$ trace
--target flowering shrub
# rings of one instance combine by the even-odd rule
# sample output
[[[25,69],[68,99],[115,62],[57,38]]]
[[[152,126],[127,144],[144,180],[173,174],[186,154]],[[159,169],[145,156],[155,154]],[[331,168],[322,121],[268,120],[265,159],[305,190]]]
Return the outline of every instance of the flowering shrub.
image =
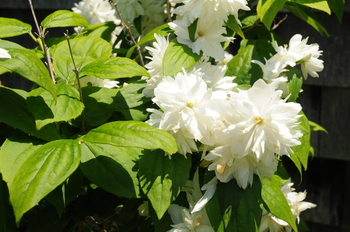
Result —
[[[4,132],[0,155],[0,170],[2,181],[0,186],[1,228],[8,232],[17,227],[27,231],[149,231],[195,232],[206,231],[264,232],[297,231],[301,212],[317,205],[304,201],[307,192],[296,192],[281,159],[291,159],[299,171],[306,170],[311,147],[309,121],[296,100],[302,89],[303,80],[309,76],[316,77],[323,69],[322,52],[317,44],[309,44],[307,39],[296,33],[286,46],[273,29],[284,24],[278,20],[278,11],[285,8],[311,25],[322,34],[327,34],[309,7],[329,13],[333,10],[341,19],[343,1],[299,1],[193,0],[131,0],[115,0],[113,4],[103,0],[84,0],[72,6],[72,11],[60,10],[48,15],[37,27],[37,37],[32,31],[31,25],[12,18],[0,18],[0,39],[26,34],[39,44],[37,48],[29,49],[4,39],[0,40],[0,74],[14,72],[33,82],[34,86],[30,92],[0,86],[0,130]],[[46,32],[57,27],[74,29],[58,38],[45,39]],[[240,43],[238,52],[231,55],[224,51],[232,43]]]

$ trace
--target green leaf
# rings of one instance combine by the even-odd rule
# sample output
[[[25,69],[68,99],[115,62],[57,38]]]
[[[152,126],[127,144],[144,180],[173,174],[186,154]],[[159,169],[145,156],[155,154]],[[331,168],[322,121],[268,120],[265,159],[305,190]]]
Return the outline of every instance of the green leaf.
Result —
[[[290,95],[288,99],[288,102],[296,102],[297,97],[298,99],[299,94],[302,89],[303,80],[303,76],[300,70],[293,67],[292,67],[288,69],[290,70],[285,73],[288,78],[287,86],[288,90],[288,92]]]
[[[58,97],[56,103],[51,94],[42,88],[38,88],[30,92],[27,97],[27,102],[28,108],[34,117],[36,121],[36,126],[38,130],[50,123],[54,122],[67,121],[73,119],[77,117],[83,112],[84,106],[79,99],[79,94],[78,90],[71,86],[61,83],[57,83],[59,84],[55,85]]]
[[[130,78],[136,76],[150,76],[146,69],[141,66],[136,62],[130,59],[122,57],[110,57],[112,58],[100,59],[94,62],[90,63],[83,67],[80,71],[81,74],[84,74],[89,76],[93,76],[104,79]]]
[[[28,33],[30,33],[32,28],[31,25],[18,20],[17,19],[0,17],[0,23],[1,27],[0,34],[0,38],[3,38],[12,37]]]
[[[292,147],[292,149],[294,153],[290,154],[291,158],[298,168],[301,174],[301,170],[300,165],[296,164],[299,162],[295,162],[296,157],[297,158],[304,168],[306,170],[307,170],[308,158],[309,158],[310,150],[310,129],[309,122],[307,118],[304,114],[305,113],[301,113],[302,117],[299,119],[299,123],[295,129],[303,133],[303,136],[298,140],[302,143],[300,145]]]
[[[36,55],[33,51],[24,48],[19,46],[14,45],[13,43],[2,40],[0,40],[0,47],[4,49],[8,50],[12,58],[4,61],[0,61],[0,66],[1,66],[18,74],[42,87],[51,93],[54,98],[56,98],[55,86],[51,78],[47,69],[43,63]]]
[[[289,224],[293,229],[294,231],[298,232],[298,230],[296,226],[295,219],[289,206],[285,196],[283,194],[281,190],[279,184],[281,183],[278,181],[271,181],[264,177],[262,177],[261,180],[262,186],[262,190],[261,195],[264,202],[268,208],[267,209],[269,212],[278,218],[283,220]]]
[[[130,198],[134,198],[138,197],[139,193],[137,174],[133,169],[142,149],[130,147],[120,147],[103,144],[96,144],[85,141],[82,145],[82,158],[80,167],[86,177],[91,181],[108,192],[115,194],[115,195]]]
[[[84,140],[89,142],[103,144],[107,144],[120,147],[135,147],[147,149],[161,149],[171,154],[175,153],[177,151],[177,147],[175,139],[167,131],[155,128],[143,122],[131,121],[117,121],[115,122],[107,123],[97,128],[90,131],[85,135]]]
[[[308,122],[310,127],[310,131],[324,131],[322,132],[328,133],[328,131],[324,128],[318,124],[314,122],[309,120]]]
[[[260,77],[262,77],[262,73],[261,68],[257,65],[252,63],[252,60],[256,60],[263,61],[265,57],[267,60],[274,51],[274,50],[270,43],[266,40],[242,40],[240,48],[238,52],[227,64],[228,68],[225,75],[228,76],[236,76],[234,82],[240,85],[249,85],[254,83]]]
[[[103,22],[105,23],[94,24],[90,25],[84,29],[82,33],[85,33],[90,36],[95,36],[100,37],[106,40],[107,41],[111,41],[112,36],[112,32],[115,30],[116,26],[117,25],[113,22]]]
[[[41,26],[44,28],[65,27],[71,27],[76,26],[87,27],[88,23],[85,18],[81,15],[71,11],[65,10],[58,10],[49,15],[41,22]]]
[[[277,14],[283,7],[287,0],[260,0],[258,1],[257,10],[257,14],[263,23],[268,29],[271,28],[271,25]]]
[[[74,172],[80,163],[81,151],[79,142],[76,140],[55,140],[57,141],[50,142],[42,146],[26,159],[18,170],[13,180],[13,184],[9,188],[10,198],[15,214],[17,224],[18,224],[23,214],[36,205],[39,201],[63,182]]]
[[[155,38],[154,34],[156,34],[160,36],[165,36],[171,33],[172,30],[169,28],[168,23],[166,23],[154,29],[148,33],[136,44],[129,49],[126,55],[127,58],[130,58],[135,49],[139,46],[147,42],[154,40]]]
[[[28,93],[22,90],[17,90],[4,87],[0,87],[0,111],[5,113],[0,115],[0,121],[14,128],[16,128],[28,134],[44,140],[49,141],[62,138],[60,137],[54,124],[50,124],[44,127],[40,130],[37,130],[34,118],[31,114],[27,108],[26,99]]]
[[[336,15],[340,23],[341,21],[342,23],[344,8],[345,0],[327,0],[329,6]]]
[[[97,37],[87,36],[85,37],[78,37],[70,40],[73,58],[78,69],[82,69],[86,65],[95,61],[99,59],[105,59],[111,57],[112,48],[110,44],[106,41]],[[74,67],[70,51],[68,45],[67,41],[62,41],[64,42],[59,43],[55,49],[53,56],[53,65],[55,70],[59,76],[65,80],[68,85],[75,82],[76,76],[75,78]]]
[[[328,4],[327,0],[292,0],[296,3],[312,8],[322,11],[323,11],[330,15],[331,13],[331,11]]]
[[[175,39],[173,39],[169,44],[165,52],[162,63],[163,72],[164,76],[172,76],[177,73],[181,71],[182,71],[183,68],[186,69],[194,65],[201,57],[201,55],[194,53],[191,48],[190,48],[186,45],[181,44]]]
[[[51,192],[44,198],[49,201],[55,208],[60,218],[64,212],[66,208],[72,201],[76,199],[78,195],[82,188],[83,182],[83,176],[82,172],[78,169],[76,169],[76,170],[68,179],[64,181],[62,185],[59,186]]]
[[[198,18],[188,27],[188,29],[189,37],[192,42],[194,42],[196,40],[195,36],[197,28]]]
[[[154,151],[145,151],[144,155],[139,159],[138,166],[139,170],[138,174],[142,191],[146,194],[152,205],[152,206],[160,220],[170,205],[180,192],[182,188],[186,183],[189,177],[189,173],[191,166],[191,157],[186,158],[178,153],[171,156],[171,159],[160,150]]]
[[[326,36],[330,36],[327,31],[319,21],[318,19],[312,11],[307,7],[296,3],[288,2],[287,2],[285,6],[288,10],[298,17],[306,22],[314,28],[322,35]]]
[[[229,28],[240,36],[244,39],[245,38],[244,34],[241,29],[241,26],[237,23],[236,18],[232,15],[231,14],[228,18],[228,21],[226,23]]]
[[[112,89],[93,86],[87,86],[82,88],[82,93],[85,105],[84,112],[85,125],[94,127],[99,126],[110,118],[114,111],[117,105],[116,100],[116,96],[119,92],[119,89]],[[81,124],[81,115],[75,120],[73,120],[73,124],[79,127]]]
[[[8,186],[11,186],[13,184],[13,180],[17,171],[26,160],[30,156],[39,148],[41,147],[43,142],[33,137],[11,137],[6,140],[1,147],[0,152],[0,171],[2,174],[3,178],[7,183]]]
[[[227,183],[218,183],[216,192],[211,200],[207,203],[206,208],[209,217],[215,231],[222,232],[231,231],[236,232],[257,231],[261,220],[262,210],[260,206],[262,204],[261,191],[261,184],[258,176],[254,175],[253,185],[245,189],[240,188],[234,180]]]

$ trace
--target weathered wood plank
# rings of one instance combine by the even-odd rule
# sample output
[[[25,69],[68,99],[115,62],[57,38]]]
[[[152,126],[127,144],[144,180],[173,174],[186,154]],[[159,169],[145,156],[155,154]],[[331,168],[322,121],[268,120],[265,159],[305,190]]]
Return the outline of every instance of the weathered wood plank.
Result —
[[[79,2],[79,0],[56,0],[52,1],[42,0],[32,0],[34,8],[37,9],[70,9],[74,6],[74,2]],[[9,9],[28,9],[29,5],[28,0],[1,0],[0,7],[0,8]]]

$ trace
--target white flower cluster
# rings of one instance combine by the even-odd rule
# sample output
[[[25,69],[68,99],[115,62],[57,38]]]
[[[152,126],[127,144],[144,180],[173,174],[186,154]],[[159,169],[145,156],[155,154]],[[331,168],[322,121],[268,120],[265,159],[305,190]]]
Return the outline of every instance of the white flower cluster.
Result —
[[[163,76],[162,68],[162,58],[167,45],[167,39],[156,35],[156,41],[153,48],[148,48],[152,54],[151,61],[147,66],[152,77],[147,80],[147,86],[143,92],[148,96],[155,96],[152,100],[160,109],[147,109],[152,113],[147,123],[161,129],[169,131],[176,139],[180,153],[184,155],[201,150],[208,151],[204,159],[210,163],[208,169],[215,171],[217,177],[220,181],[225,182],[235,179],[240,187],[245,188],[252,183],[254,174],[270,177],[276,170],[279,156],[292,154],[291,147],[301,144],[298,139],[303,135],[295,129],[300,116],[301,106],[297,103],[287,102],[281,98],[282,90],[275,90],[275,85],[266,83],[261,78],[248,90],[241,90],[233,93],[232,88],[237,85],[233,82],[234,77],[224,77],[227,66],[214,65],[202,60],[191,68],[178,73],[173,77]],[[201,146],[197,147],[199,141]]]
[[[308,38],[302,40],[302,36],[300,34],[296,34],[290,39],[289,44],[284,46],[278,46],[276,40],[272,43],[274,48],[277,53],[267,60],[265,60],[265,64],[259,61],[255,60],[253,62],[259,65],[263,72],[263,79],[267,81],[267,83],[278,81],[286,82],[287,78],[283,76],[283,73],[288,71],[287,67],[293,67],[300,63],[301,68],[304,78],[306,79],[308,75],[314,77],[318,77],[317,72],[323,71],[323,61],[318,58],[323,52],[319,50],[319,46],[316,44],[307,45]]]
[[[191,48],[194,52],[198,54],[202,51],[205,55],[210,56],[218,60],[224,60],[224,52],[220,43],[226,41],[230,41],[234,38],[222,36],[226,33],[226,29],[223,26],[224,22],[227,21],[229,15],[234,15],[239,24],[238,13],[239,9],[246,10],[250,10],[246,0],[182,0],[184,1],[172,0],[176,3],[183,3],[183,5],[176,7],[173,13],[177,14],[177,20],[168,24],[172,30],[173,29],[177,37],[179,43],[185,44]],[[190,38],[188,27],[195,22],[196,24],[196,30],[194,34],[194,38]]]
[[[307,209],[310,209],[316,207],[316,205],[312,203],[303,201],[306,196],[306,192],[293,192],[296,190],[290,186],[294,186],[289,179],[281,188],[282,191],[287,200],[288,203],[291,209],[292,213],[299,224],[300,219],[299,214]],[[282,231],[291,232],[292,230],[288,223],[276,217],[264,209],[259,229],[259,232],[267,232],[265,231],[274,232],[278,232]]]

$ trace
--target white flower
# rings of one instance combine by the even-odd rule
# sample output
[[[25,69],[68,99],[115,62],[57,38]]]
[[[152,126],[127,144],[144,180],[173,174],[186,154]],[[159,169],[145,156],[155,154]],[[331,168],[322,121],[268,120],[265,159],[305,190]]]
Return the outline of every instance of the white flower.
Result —
[[[292,212],[293,216],[297,219],[297,223],[301,222],[299,216],[301,212],[305,211],[306,209],[310,209],[316,207],[316,205],[312,203],[303,201],[306,196],[306,191],[297,193],[293,187],[292,189],[293,184],[289,179],[281,188],[282,191],[287,200]],[[291,229],[288,224],[288,223],[280,219],[268,212],[264,208],[259,230],[259,232],[264,232],[268,230],[271,232],[278,232],[286,230],[287,231],[291,231]]]
[[[280,99],[283,91],[275,90],[274,85],[267,84],[260,78],[249,90],[236,93],[232,93],[231,98],[232,105],[239,116],[238,118],[227,119],[228,121],[232,120],[234,122],[224,131],[228,137],[232,137],[231,147],[232,153],[239,157],[245,156],[252,152],[256,154],[259,160],[264,152],[270,152],[280,155],[292,153],[291,147],[301,144],[298,139],[303,135],[294,129],[300,116],[298,114],[301,110],[300,104],[285,101]]]
[[[193,73],[203,78],[203,79],[207,84],[208,88],[210,88],[214,91],[219,90],[224,91],[228,93],[230,93],[235,86],[237,86],[237,84],[232,82],[234,81],[235,77],[224,76],[228,68],[226,65],[218,66],[220,65],[212,65],[211,63],[207,62],[200,62],[195,65],[191,68],[189,72]]]
[[[240,9],[247,10],[251,10],[247,5],[247,0],[185,0],[181,2],[185,4],[176,8],[173,13],[177,14],[183,18],[184,26],[188,26],[192,24],[197,18],[201,19],[205,19],[207,21],[214,21],[220,24],[222,24],[227,20],[229,15],[234,15],[238,23],[240,24],[238,17],[238,12]]]
[[[192,213],[186,208],[175,204],[173,204],[169,207],[168,211],[174,224],[173,226],[172,224],[173,229],[172,229],[167,232],[214,232],[214,230],[211,226],[209,222],[203,222],[203,211]]]
[[[109,2],[105,0],[84,0],[77,3],[79,4],[75,3],[75,7],[72,8],[73,11],[85,17],[89,24],[94,24],[103,23],[108,21],[112,21],[117,23],[115,24],[119,24],[119,23],[115,16],[115,11],[111,6]]]
[[[221,45],[221,42],[230,41],[233,39],[230,37],[225,37],[221,35],[226,33],[226,30],[220,23],[198,19],[196,31],[194,37],[194,41],[190,40],[188,28],[182,24],[182,20],[176,20],[170,23],[169,22],[169,27],[174,30],[175,34],[177,35],[177,39],[179,43],[184,44],[190,47],[192,51],[198,54],[203,51],[205,55],[210,56],[218,60],[224,60],[224,51]]]
[[[213,141],[211,137],[211,133],[220,121],[220,114],[214,110],[212,110],[219,101],[224,101],[227,96],[225,92],[218,91],[212,92],[212,90],[207,88],[206,83],[199,77],[193,74],[188,74],[184,72],[176,75],[174,79],[170,77],[164,77],[162,81],[154,90],[155,97],[152,99],[160,108],[164,112],[158,113],[152,109],[151,119],[147,122],[152,125],[158,125],[158,128],[170,131],[176,139],[181,139],[181,141],[177,140],[180,150],[183,145],[182,141],[187,139],[199,141],[205,144],[212,145]],[[186,146],[183,150],[191,150],[190,146]],[[154,113],[158,114],[153,117]],[[189,145],[192,143],[186,142]]]
[[[0,48],[0,60],[10,59],[11,57],[11,56],[8,52],[7,50]]]
[[[139,17],[140,15],[144,15],[144,10],[142,6],[139,1],[135,0],[115,0],[115,3],[117,3],[117,6],[121,15],[121,16],[126,23],[131,23],[133,22],[135,18]]]
[[[149,50],[151,57],[145,57],[151,60],[148,64],[145,65],[146,69],[147,68],[151,78],[145,77],[142,79],[146,79],[147,85],[143,91],[143,94],[148,97],[150,97],[154,96],[154,87],[155,89],[161,80],[162,80],[163,76],[162,59],[163,61],[164,54],[169,44],[169,41],[167,37],[160,36],[156,34],[154,34],[156,40],[157,41],[153,42],[153,47],[146,46],[146,49]]]
[[[308,47],[309,54],[302,59],[301,63],[301,67],[304,78],[306,79],[308,74],[313,77],[318,77],[317,71],[318,72],[320,72],[324,69],[323,60],[318,59],[319,57],[322,53],[322,51],[319,51],[319,47],[317,44],[313,44]]]
[[[93,76],[86,76],[80,79],[80,83],[81,87],[88,86],[96,86],[100,87],[111,88],[118,87],[119,81],[114,81],[107,79],[105,79],[97,78]]]

